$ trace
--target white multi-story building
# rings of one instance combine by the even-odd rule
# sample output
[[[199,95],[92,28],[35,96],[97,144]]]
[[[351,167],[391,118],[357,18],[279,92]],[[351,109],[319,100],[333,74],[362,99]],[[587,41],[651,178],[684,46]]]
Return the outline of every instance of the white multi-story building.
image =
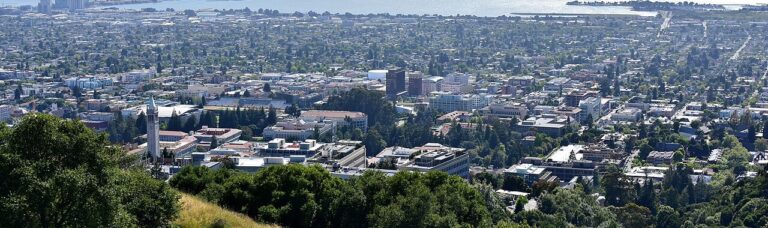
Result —
[[[348,125],[362,130],[366,132],[368,125],[368,116],[361,112],[336,111],[318,110],[309,110],[301,113],[300,119],[307,121],[312,121],[321,122],[327,120],[333,121],[339,127]]]
[[[371,160],[377,163],[381,163],[390,162],[394,164],[396,169],[420,172],[438,171],[442,171],[452,175],[456,175],[465,178],[469,178],[469,156],[463,148],[455,148],[449,147],[436,143],[428,143],[423,146],[412,148],[393,147],[387,148],[379,153]]]
[[[579,108],[582,110],[580,118],[581,122],[592,122],[600,118],[602,114],[601,103],[601,97],[589,97],[579,102]],[[591,115],[591,119],[589,119],[590,117]]]
[[[428,95],[433,92],[440,91],[441,91],[442,87],[442,84],[445,78],[437,76],[433,76],[431,77],[425,78],[422,82],[422,95]]]
[[[461,93],[470,89],[469,80],[470,76],[468,74],[458,73],[452,73],[447,75],[444,80],[439,91],[442,91],[454,93]]]
[[[463,73],[452,73],[447,75],[445,79],[445,83],[455,84],[464,85],[469,85],[470,77],[470,75]]]
[[[457,111],[471,111],[475,109],[479,109],[488,106],[491,102],[493,100],[491,95],[483,94],[460,95],[444,92],[434,92],[432,97],[430,99],[430,107],[434,108],[440,111],[448,112]]]
[[[34,71],[14,70],[0,69],[0,80],[16,79],[29,78],[33,76],[34,76]]]
[[[618,110],[611,115],[610,118],[612,121],[623,122],[629,122],[633,123],[639,121],[642,113],[642,110],[641,110],[637,108],[624,108],[619,110]]]
[[[501,118],[513,118],[524,119],[525,116],[528,115],[528,108],[524,105],[520,103],[508,102],[503,103],[495,103],[491,104],[487,107],[481,110],[482,114],[486,116],[491,116]]]
[[[134,70],[122,76],[121,81],[121,82],[126,83],[136,83],[140,82],[147,81],[153,78],[154,74],[151,70]]]
[[[322,136],[323,135],[335,131],[336,126],[333,121],[325,120],[320,122],[316,121],[306,121],[299,119],[290,119],[281,121],[272,126],[265,128],[263,132],[263,136],[268,139],[281,138],[297,140],[305,140],[313,137],[316,133]]]
[[[68,78],[64,80],[66,85],[70,88],[75,88],[75,87],[83,89],[95,89],[102,88],[106,86],[112,85],[113,82],[111,78],[105,77],[84,76],[82,77],[76,77]]]

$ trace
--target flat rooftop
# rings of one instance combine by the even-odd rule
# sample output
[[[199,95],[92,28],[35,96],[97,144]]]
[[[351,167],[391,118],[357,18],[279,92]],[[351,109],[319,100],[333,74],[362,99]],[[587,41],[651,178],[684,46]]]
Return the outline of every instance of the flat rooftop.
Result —
[[[549,155],[547,159],[552,161],[559,162],[569,162],[569,159],[572,151],[574,153],[576,160],[581,160],[583,156],[584,155],[580,153],[584,149],[584,145],[570,145],[566,146],[563,146],[554,151]]]

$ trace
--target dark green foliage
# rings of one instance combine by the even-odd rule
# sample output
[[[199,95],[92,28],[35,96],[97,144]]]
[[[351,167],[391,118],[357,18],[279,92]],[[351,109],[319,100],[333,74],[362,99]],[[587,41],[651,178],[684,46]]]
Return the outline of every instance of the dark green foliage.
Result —
[[[668,206],[663,205],[659,207],[656,217],[656,221],[655,226],[658,228],[679,228],[682,223],[678,214],[674,209]]]
[[[191,115],[185,122],[181,130],[182,131],[186,133],[197,130],[197,118],[193,115]]]
[[[165,183],[152,179],[145,171],[124,171],[120,167],[127,163],[124,153],[117,148],[109,146],[106,135],[95,133],[77,121],[66,121],[47,115],[38,115],[26,116],[23,121],[12,129],[5,128],[0,131],[0,173],[4,173],[0,179],[0,227],[129,227],[133,226],[152,227],[168,226],[179,210],[178,197]]]
[[[204,114],[200,121],[201,126],[203,125],[211,127],[216,126],[226,128],[234,128],[238,129],[249,128],[253,135],[258,135],[268,126],[272,125],[277,122],[276,111],[273,107],[268,110],[263,109],[242,109],[238,107],[234,110],[229,109],[217,112],[209,111]],[[218,116],[218,123],[216,123],[216,116]]]
[[[599,205],[594,197],[587,195],[582,191],[578,189],[571,190],[559,189],[552,193],[544,193],[539,199],[541,203],[540,209],[543,213],[558,217],[563,218],[568,222],[577,226],[596,227],[605,222],[610,221],[616,221],[615,215],[606,208]]]
[[[436,172],[425,174],[406,172],[400,172],[391,178],[377,172],[369,172],[350,181],[344,181],[332,175],[319,166],[288,165],[270,167],[253,174],[240,173],[227,171],[213,171],[206,168],[185,168],[170,181],[171,185],[185,191],[202,195],[207,194],[206,198],[213,196],[221,196],[217,199],[208,199],[227,208],[247,214],[259,220],[270,223],[276,223],[289,227],[437,227],[456,226],[489,227],[494,223],[486,203],[486,197],[459,177]]]
[[[129,143],[133,142],[135,138],[141,134],[146,132],[146,116],[140,115],[139,117],[140,119],[135,120],[129,117],[125,118],[119,113],[114,114],[115,118],[108,126],[107,131],[109,134],[109,141],[115,143]],[[139,124],[138,120],[143,121],[143,124]],[[138,126],[145,127],[142,129],[136,128]]]
[[[618,206],[622,206],[626,204],[635,200],[635,193],[633,185],[620,169],[614,166],[609,166],[606,174],[601,177],[601,184],[605,191],[605,201],[607,205]]]
[[[504,175],[502,189],[510,191],[514,191],[529,192],[529,188],[528,187],[523,179],[517,176],[513,175]]]
[[[183,126],[181,125],[183,124],[180,116],[179,116],[174,112],[170,118],[168,122],[167,126],[165,130],[172,131],[181,131]]]
[[[626,227],[646,227],[650,226],[653,221],[653,216],[652,212],[648,208],[631,203],[621,207],[609,207],[610,210],[616,215],[617,219],[620,223]]]
[[[123,191],[121,195],[121,203],[129,214],[134,215],[137,224],[143,227],[167,227],[180,209],[178,204],[179,196],[168,184],[154,179],[143,171],[130,171],[128,172],[121,172],[118,180],[124,187],[119,189]]]
[[[368,115],[369,125],[372,126],[379,124],[385,126],[390,126],[394,123],[395,111],[394,106],[383,98],[385,96],[380,92],[359,88],[354,88],[349,91],[343,93],[339,96],[331,96],[322,108],[328,110],[337,110],[362,112]]]
[[[380,152],[385,148],[387,144],[383,137],[379,134],[378,130],[374,128],[374,129],[369,130],[369,131],[363,141],[364,144],[366,148],[366,152],[367,152],[369,156],[374,155]]]

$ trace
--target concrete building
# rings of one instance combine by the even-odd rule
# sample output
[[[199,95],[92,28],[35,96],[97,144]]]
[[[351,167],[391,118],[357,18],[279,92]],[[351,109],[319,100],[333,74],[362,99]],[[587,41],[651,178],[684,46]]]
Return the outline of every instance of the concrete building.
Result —
[[[475,109],[479,109],[488,106],[492,100],[492,96],[484,94],[474,94],[460,95],[451,93],[443,92],[432,92],[433,96],[429,98],[429,103],[430,107],[434,108],[440,111],[446,112],[459,111],[471,111]]]
[[[588,98],[592,97],[596,98],[599,97],[599,93],[597,91],[593,91],[575,90],[577,91],[573,91],[567,95],[564,96],[564,102],[566,106],[575,107],[579,107],[580,102]]]
[[[111,78],[103,77],[85,76],[80,77],[74,77],[68,78],[64,80],[65,84],[71,89],[76,88],[92,90],[93,89],[100,89],[106,86],[112,85],[113,81]]]
[[[135,70],[128,73],[122,76],[120,81],[124,83],[137,83],[147,81],[153,78],[154,74],[152,70],[147,69],[145,70]]]
[[[533,87],[535,82],[534,77],[530,76],[514,76],[510,77],[507,84],[511,86],[513,86],[517,88],[526,89],[532,87]]]
[[[423,74],[420,72],[410,72],[412,73],[408,73],[408,95],[414,97],[423,95],[422,91],[423,81]]]
[[[387,70],[370,70],[367,75],[367,79],[370,80],[385,80],[388,72]]]
[[[668,164],[672,164],[675,152],[673,151],[659,152],[661,151],[653,151],[647,156],[646,161],[655,165]]]
[[[386,149],[373,158],[374,163],[394,163],[397,170],[405,170],[421,172],[438,171],[442,171],[452,175],[456,175],[466,179],[469,178],[469,156],[463,148],[455,148],[447,147],[437,143],[428,143],[423,146],[413,148],[391,147]]]
[[[469,85],[470,78],[470,74],[460,73],[449,73],[445,78],[445,83],[452,84],[465,85]]]
[[[319,121],[307,121],[299,119],[290,119],[281,121],[272,126],[265,128],[263,132],[263,136],[269,139],[282,138],[296,140],[305,140],[313,137],[316,133],[322,136],[327,133],[331,133],[335,131],[336,126],[333,121],[329,120]]]
[[[388,71],[386,75],[386,92],[387,96],[391,98],[399,96],[402,92],[406,91],[406,80],[405,71],[401,69],[394,69]]]
[[[602,116],[602,112],[601,97],[587,97],[579,102],[578,107],[582,110],[581,115],[579,119],[582,123],[593,122],[598,119]]]
[[[52,4],[51,0],[40,0],[40,2],[38,4],[37,9],[39,13],[47,14],[51,13]]]
[[[306,164],[306,158],[302,156],[293,156],[289,157],[247,157],[249,158],[231,157],[231,158],[235,165],[235,169],[245,172],[257,172],[262,169],[267,167],[279,165],[296,164]],[[195,160],[193,156],[193,162]]]
[[[302,142],[286,142],[286,140],[282,138],[276,138],[269,141],[266,146],[257,147],[257,155],[261,157],[288,157],[298,155],[306,157],[311,157],[315,155],[325,144],[319,143],[315,140],[306,140]]]
[[[550,94],[558,94],[562,92],[565,87],[569,84],[571,80],[567,78],[559,77],[552,79],[545,84],[544,87],[544,92]]]
[[[525,158],[520,162],[523,164],[531,164],[540,167],[545,168],[546,171],[552,172],[552,175],[557,177],[561,180],[569,180],[579,176],[593,176],[608,165],[615,165],[620,166],[624,163],[611,159],[603,159],[599,162],[586,159],[591,152],[585,151],[588,149],[583,145],[569,145],[567,146],[563,146],[551,152],[546,158],[530,157]],[[598,159],[599,156],[594,156],[594,159]]]
[[[516,164],[503,171],[505,175],[512,175],[517,176],[523,179],[529,186],[536,182],[541,180],[546,181],[552,181],[557,177],[552,176],[552,172],[546,171],[546,168],[536,166],[531,164]]]
[[[85,9],[89,4],[87,0],[56,0],[53,6],[56,9],[65,9],[71,11],[79,10],[81,9]]]
[[[468,74],[460,73],[452,73],[447,75],[441,85],[440,91],[448,92],[453,93],[463,93],[467,91],[471,90],[469,83],[470,76]]]
[[[318,110],[309,110],[301,113],[301,115],[299,118],[305,121],[311,121],[322,122],[326,120],[333,121],[338,127],[347,126],[351,126],[360,129],[365,132],[368,127],[368,116],[361,112],[336,111]]]
[[[635,123],[639,121],[642,115],[642,110],[641,110],[637,108],[622,108],[613,113],[610,118],[613,121],[622,122],[626,122]]]
[[[481,114],[485,116],[490,116],[500,118],[510,118],[524,119],[525,116],[528,115],[528,108],[524,105],[520,103],[512,102],[505,102],[503,103],[494,103],[480,110]]]
[[[422,95],[428,95],[433,92],[440,91],[442,90],[442,84],[445,78],[437,76],[431,76],[433,77],[429,77],[422,80]]]
[[[366,150],[362,141],[357,141],[341,140],[334,143],[329,143],[318,149],[317,153],[308,159],[308,163],[324,164],[333,166],[336,169],[341,167],[348,168],[367,168],[366,154]]]
[[[239,139],[243,132],[239,129],[225,128],[211,128],[204,126],[199,131],[194,132],[193,136],[198,139],[200,145],[205,147],[209,147],[214,137],[217,141],[218,145],[222,145],[225,143],[234,141]],[[213,149],[212,147],[208,149]]]
[[[553,115],[543,115],[538,117],[531,117],[519,123],[513,130],[520,132],[527,135],[531,134],[540,133],[546,134],[552,137],[559,137],[565,134],[565,129],[568,124],[567,118],[564,118]],[[573,121],[569,124],[574,124],[575,121]]]

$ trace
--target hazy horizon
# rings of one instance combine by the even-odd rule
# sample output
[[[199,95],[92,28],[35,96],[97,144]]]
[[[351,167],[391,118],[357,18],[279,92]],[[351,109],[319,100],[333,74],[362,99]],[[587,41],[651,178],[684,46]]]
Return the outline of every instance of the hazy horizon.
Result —
[[[643,12],[633,11],[627,7],[605,7],[573,6],[565,5],[569,0],[540,0],[536,1],[522,0],[492,0],[478,1],[456,0],[391,0],[387,1],[377,0],[325,0],[321,1],[313,0],[170,0],[162,1],[154,3],[127,4],[113,6],[118,8],[131,9],[153,8],[160,9],[173,8],[177,10],[192,9],[241,9],[247,7],[253,9],[274,9],[283,12],[306,12],[310,11],[321,12],[365,14],[375,13],[408,14],[424,14],[493,16],[531,13],[596,14],[628,14],[646,16],[655,16],[656,12]],[[694,0],[690,2],[721,4],[768,4],[768,0]],[[38,1],[30,0],[0,0],[0,5],[36,5]],[[667,2],[684,2],[680,0],[671,0]],[[622,0],[605,0],[609,3]]]

